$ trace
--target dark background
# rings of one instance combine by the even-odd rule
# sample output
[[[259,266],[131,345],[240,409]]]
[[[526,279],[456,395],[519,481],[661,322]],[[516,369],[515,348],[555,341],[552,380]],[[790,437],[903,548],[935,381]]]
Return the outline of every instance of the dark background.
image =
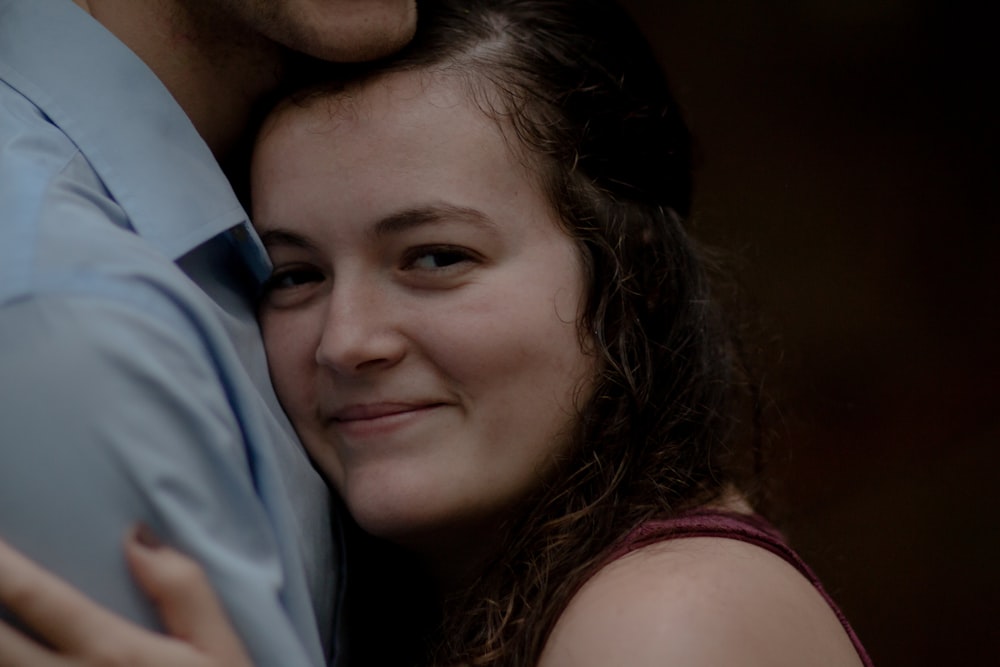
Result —
[[[694,233],[738,257],[739,278],[753,298],[770,355],[764,383],[779,407],[772,416],[778,447],[774,469],[782,482],[787,534],[844,608],[877,665],[1000,665],[1000,593],[998,509],[1000,341],[1000,204],[1000,120],[997,23],[987,18],[990,4],[876,0],[715,1],[624,0],[661,56],[699,145]]]

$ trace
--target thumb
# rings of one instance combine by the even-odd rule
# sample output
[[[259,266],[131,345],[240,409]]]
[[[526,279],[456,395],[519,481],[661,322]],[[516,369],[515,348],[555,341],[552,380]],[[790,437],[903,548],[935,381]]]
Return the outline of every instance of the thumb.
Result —
[[[138,585],[147,594],[158,611],[167,633],[184,641],[206,654],[218,658],[224,665],[252,665],[204,571],[195,561],[162,543],[144,523],[129,532],[125,545],[126,559]]]

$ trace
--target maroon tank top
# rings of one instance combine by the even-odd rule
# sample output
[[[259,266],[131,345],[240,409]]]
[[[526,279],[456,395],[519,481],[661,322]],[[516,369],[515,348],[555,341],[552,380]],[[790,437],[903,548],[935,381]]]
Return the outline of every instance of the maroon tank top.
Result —
[[[779,531],[758,514],[747,515],[723,511],[702,509],[687,513],[674,518],[650,521],[640,525],[626,536],[610,553],[604,564],[608,563],[645,546],[672,539],[691,537],[716,537],[732,539],[753,544],[769,551],[789,563],[808,579],[830,606],[847,633],[865,667],[873,667],[869,656],[843,613],[822,586],[818,578],[797,553],[791,549]]]

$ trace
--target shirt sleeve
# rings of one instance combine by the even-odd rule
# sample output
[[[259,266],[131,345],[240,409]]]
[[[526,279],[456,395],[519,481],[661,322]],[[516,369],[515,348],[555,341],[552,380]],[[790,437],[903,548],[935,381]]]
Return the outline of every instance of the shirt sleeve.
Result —
[[[286,583],[287,558],[275,538],[274,517],[256,488],[254,466],[262,464],[247,442],[215,360],[190,317],[161,293],[141,292],[118,295],[57,294],[31,297],[6,304],[0,313],[0,535],[104,605],[146,627],[159,627],[153,609],[133,585],[122,556],[122,536],[135,521],[145,521],[165,540],[202,562],[256,665],[317,666],[323,661],[316,639],[290,615]]]

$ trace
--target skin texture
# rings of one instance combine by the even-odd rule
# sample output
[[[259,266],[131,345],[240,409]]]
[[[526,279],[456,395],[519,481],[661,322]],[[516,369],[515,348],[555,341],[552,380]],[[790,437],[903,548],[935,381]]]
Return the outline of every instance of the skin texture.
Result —
[[[276,268],[260,317],[276,391],[311,456],[365,530],[415,550],[435,566],[445,587],[493,545],[491,539],[507,508],[538,483],[563,445],[591,359],[581,348],[576,325],[582,297],[583,275],[575,243],[563,232],[530,173],[509,150],[496,124],[470,103],[459,83],[442,75],[396,73],[351,93],[344,103],[321,98],[305,108],[289,105],[265,129],[254,159],[254,219]]]
[[[416,26],[415,0],[76,0],[76,4],[93,16],[135,52],[166,85],[219,159],[223,161],[246,131],[254,105],[278,84],[291,50],[318,58],[334,61],[356,61],[384,56],[398,49],[410,39]]]
[[[832,610],[807,580],[788,563],[759,547],[733,540],[713,538],[687,538],[647,546],[601,569],[576,595],[558,621],[540,659],[539,667],[583,667],[625,664],[635,667],[671,665],[702,667],[735,664],[745,667],[795,667],[801,665],[856,667],[862,663]]]
[[[124,545],[125,559],[137,583],[158,609],[167,636],[138,627],[95,604],[79,592],[0,541],[0,604],[14,611],[46,646],[0,622],[0,667],[60,667],[92,665],[98,667],[125,665],[136,667],[252,667],[251,663],[201,568],[189,558],[148,538],[148,532],[138,530],[129,534]]]
[[[228,20],[237,28],[247,29],[287,48],[325,60],[340,62],[355,62],[373,59],[393,52],[409,41],[415,27],[416,13],[415,0],[176,0],[179,9],[201,25],[212,26],[214,20]]]

